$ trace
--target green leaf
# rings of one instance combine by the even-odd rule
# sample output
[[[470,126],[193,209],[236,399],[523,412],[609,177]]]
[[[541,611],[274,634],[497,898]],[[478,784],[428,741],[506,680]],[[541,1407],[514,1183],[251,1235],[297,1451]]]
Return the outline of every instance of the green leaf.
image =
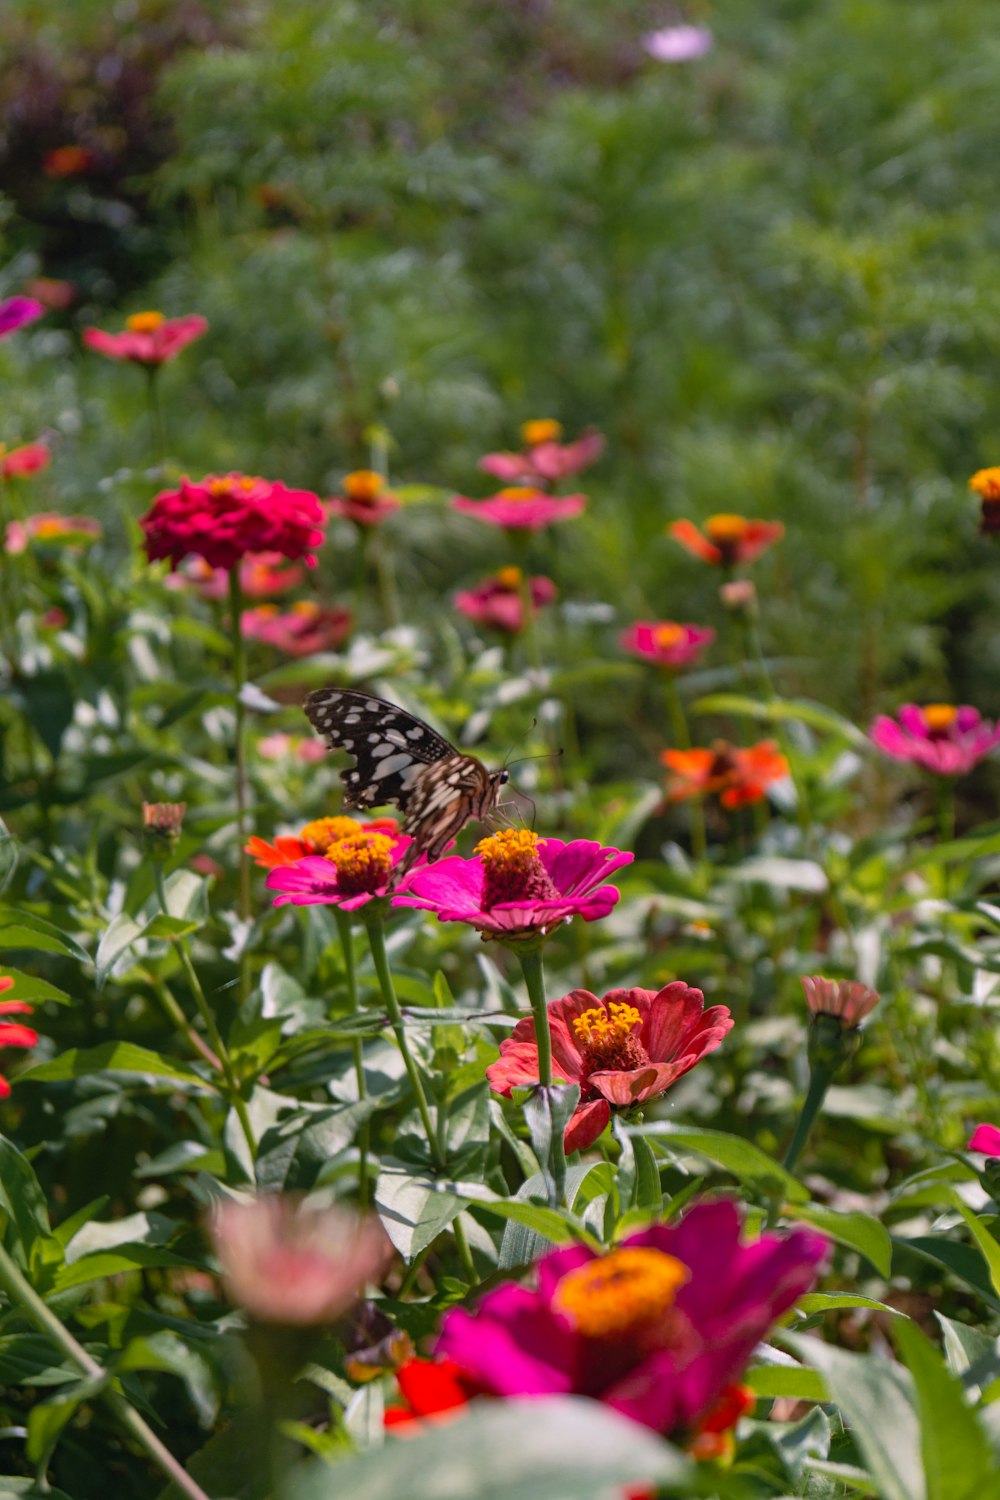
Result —
[[[692,1472],[686,1459],[660,1438],[595,1402],[571,1396],[522,1401],[514,1400],[473,1406],[459,1421],[430,1427],[406,1442],[395,1442],[331,1468],[319,1462],[305,1464],[288,1478],[287,1500],[335,1500],[343,1495],[355,1500],[520,1500],[607,1500],[630,1484],[689,1484]]]
[[[566,1162],[563,1142],[565,1129],[580,1099],[580,1088],[578,1084],[537,1085],[523,1105],[523,1111],[533,1149],[541,1167],[551,1206],[559,1203],[563,1196],[566,1177]]]
[[[449,1170],[454,1176],[473,1175],[484,1172],[489,1137],[490,1109],[490,1090],[486,1079],[481,1079],[448,1101],[446,1125],[446,1146]]]
[[[990,1282],[995,1294],[1000,1298],[1000,1245],[990,1232],[986,1225],[963,1201],[954,1191],[951,1195],[952,1201],[962,1216],[987,1265]]]
[[[912,1375],[916,1391],[917,1411],[920,1421],[927,1500],[995,1500],[1000,1494],[1000,1481],[990,1443],[975,1414],[967,1404],[960,1384],[949,1372],[939,1354],[915,1324],[908,1322],[896,1326],[893,1331],[894,1341]]]
[[[786,1210],[788,1216],[813,1225],[838,1242],[856,1250],[866,1257],[882,1276],[888,1278],[891,1273],[892,1243],[887,1230],[878,1220],[859,1211],[841,1212],[813,1204],[806,1205],[792,1204]]]
[[[941,1266],[971,1287],[995,1310],[1000,1310],[1000,1303],[993,1291],[983,1258],[976,1247],[962,1242],[948,1239],[940,1235],[904,1237],[892,1236],[894,1247],[912,1251],[920,1256]]]
[[[22,711],[53,759],[58,757],[63,737],[73,718],[75,707],[75,697],[71,683],[66,673],[59,669],[47,669],[28,676],[17,677],[7,689],[10,701]]]
[[[16,870],[18,857],[17,850],[17,841],[10,833],[2,819],[0,819],[0,895],[6,889]]]
[[[6,1137],[0,1136],[0,1205],[12,1220],[23,1249],[28,1253],[36,1240],[49,1236],[50,1228],[46,1197],[28,1160]]]
[[[946,1361],[951,1372],[962,1379],[964,1388],[978,1400],[984,1390],[1000,1376],[1000,1340],[991,1335],[948,1318],[936,1310],[935,1316],[943,1332]]]
[[[463,1208],[463,1200],[443,1184],[392,1158],[384,1158],[375,1191],[375,1205],[390,1241],[406,1260],[411,1260],[432,1242],[452,1221]]]
[[[149,1370],[170,1372],[181,1378],[203,1427],[209,1427],[218,1414],[219,1402],[212,1369],[207,1361],[176,1334],[168,1330],[162,1330],[150,1335],[130,1340],[115,1365],[115,1373]]]
[[[84,963],[90,963],[90,956],[76,940],[67,936],[60,928],[45,918],[22,909],[8,909],[0,909],[0,952],[16,949],[28,949],[65,954]]]
[[[80,1370],[76,1364],[62,1358],[55,1349],[51,1339],[38,1334],[17,1333],[0,1335],[0,1385],[61,1385],[79,1378]]]
[[[143,935],[143,927],[126,913],[120,912],[114,917],[101,937],[95,959],[95,976],[98,989],[102,989],[115,965]]]
[[[66,1242],[64,1254],[66,1263],[71,1264],[85,1256],[134,1244],[163,1245],[176,1235],[179,1226],[164,1214],[137,1212],[115,1220],[101,1222],[92,1219],[87,1222]]]
[[[61,1081],[105,1073],[135,1076],[152,1087],[158,1079],[209,1092],[215,1092],[215,1085],[180,1063],[149,1050],[128,1042],[109,1042],[90,1049],[69,1049],[49,1062],[37,1065],[19,1075],[19,1083]]]
[[[808,700],[793,700],[773,698],[765,702],[734,693],[718,693],[699,699],[690,706],[695,714],[728,714],[770,722],[800,722],[821,732],[835,735],[858,749],[870,749],[870,743],[864,733],[851,722],[824,705]]]
[[[554,1243],[545,1229],[537,1228],[509,1216],[502,1240],[498,1262],[500,1270],[531,1264]],[[584,1162],[568,1167],[566,1178],[566,1200],[573,1207],[588,1178],[604,1164],[593,1162]],[[546,1192],[544,1177],[538,1172],[528,1177],[521,1185],[513,1201],[543,1206],[540,1201]],[[488,1188],[476,1193],[476,1201],[481,1201],[489,1193]]]
[[[330,1162],[354,1143],[359,1128],[377,1107],[377,1100],[365,1099],[349,1104],[298,1112],[265,1131],[260,1141],[256,1169],[258,1187],[270,1191],[307,1191],[315,1185]]]
[[[40,1467],[45,1467],[65,1427],[83,1403],[94,1398],[107,1388],[111,1377],[103,1371],[100,1376],[89,1377],[32,1408],[28,1416],[28,1436],[25,1448],[26,1456]]]
[[[780,1193],[787,1202],[797,1204],[809,1201],[806,1189],[778,1163],[750,1142],[731,1134],[707,1128],[677,1125],[670,1122],[658,1122],[651,1124],[627,1128],[627,1133],[653,1139],[667,1151],[676,1150],[697,1152],[731,1173],[765,1199]]]
[[[858,1294],[834,1293],[811,1293],[801,1296],[796,1303],[796,1311],[804,1316],[847,1308],[867,1308],[884,1312],[897,1316],[906,1316],[898,1309],[871,1298]]]
[[[70,1265],[64,1265],[55,1276],[55,1289],[61,1292],[110,1277],[146,1269],[191,1267],[194,1263],[163,1248],[141,1244],[120,1246],[117,1250],[84,1256]]]
[[[68,1004],[73,1003],[70,995],[39,977],[4,966],[3,976],[14,980],[14,985],[6,990],[4,996],[5,1000],[14,1000],[34,1002],[50,1000],[60,1004]]]

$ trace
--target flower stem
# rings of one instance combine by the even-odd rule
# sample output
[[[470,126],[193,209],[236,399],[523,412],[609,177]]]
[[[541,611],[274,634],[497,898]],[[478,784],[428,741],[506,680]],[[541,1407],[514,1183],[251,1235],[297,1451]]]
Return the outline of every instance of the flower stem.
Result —
[[[539,947],[522,950],[518,949],[518,956],[532,1008],[538,1054],[539,1081],[542,1086],[549,1086],[553,1083],[551,1036],[545,993],[541,951]]]
[[[785,1154],[783,1165],[786,1171],[793,1172],[810,1135],[821,1108],[828,1089],[833,1080],[835,1069],[829,1065],[819,1064],[812,1068],[808,1088],[793,1138]]]
[[[147,381],[147,401],[151,426],[158,464],[162,468],[166,461],[167,451],[166,438],[158,382],[160,367],[156,365],[150,365],[146,367]]]
[[[387,956],[383,923],[378,917],[366,923],[370,947],[383,998],[397,1043],[401,1053],[420,1117],[436,1167],[443,1168],[446,1163],[445,1155],[434,1130],[423,1084],[417,1064],[410,1050]]]
[[[247,814],[246,746],[245,739],[246,717],[242,694],[246,679],[245,641],[242,634],[241,621],[243,601],[238,564],[229,571],[230,625],[233,653],[233,670],[235,697],[235,757],[237,828],[240,847],[240,915],[243,922],[249,921],[251,909],[250,892],[250,860],[245,848],[248,837]],[[245,970],[245,959],[241,966]]]
[[[98,1380],[105,1375],[104,1369],[78,1342],[29,1283],[5,1249],[0,1244],[0,1288],[85,1376]],[[140,1415],[118,1391],[106,1389],[100,1393],[122,1425],[168,1478],[191,1500],[209,1500],[208,1496],[164,1445]]]
[[[344,962],[346,986],[352,1015],[358,1015],[358,990],[350,915],[335,907],[335,914]],[[368,1156],[370,1141],[370,1120],[366,1119],[360,1127],[358,1135],[358,1203],[363,1210],[367,1207],[369,1198],[368,1169]],[[367,1099],[368,1093],[363,1054],[363,1040],[359,1037],[353,1037],[351,1041],[359,1100]]]
[[[691,738],[678,687],[675,672],[668,670],[666,674],[666,693],[668,714],[670,719],[672,735],[679,748],[686,750],[691,748]],[[699,863],[704,863],[707,857],[707,844],[704,808],[701,797],[690,798],[690,809],[692,852]]]

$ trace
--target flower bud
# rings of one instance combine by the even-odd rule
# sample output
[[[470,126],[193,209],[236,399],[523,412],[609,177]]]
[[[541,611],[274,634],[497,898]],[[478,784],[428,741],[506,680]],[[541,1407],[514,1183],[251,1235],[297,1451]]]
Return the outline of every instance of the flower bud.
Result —
[[[153,859],[165,860],[172,854],[179,840],[186,803],[142,803],[143,822],[143,842],[146,853]]]

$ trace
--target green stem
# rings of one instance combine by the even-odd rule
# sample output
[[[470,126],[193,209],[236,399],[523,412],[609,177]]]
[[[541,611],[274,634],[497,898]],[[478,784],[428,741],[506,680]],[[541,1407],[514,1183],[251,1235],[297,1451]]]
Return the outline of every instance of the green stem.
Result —
[[[216,1071],[222,1073],[222,1065],[220,1059],[193,1028],[176,999],[162,980],[151,974],[145,974],[147,979],[160,1002],[169,1020],[186,1039],[191,1049],[196,1053]]]
[[[680,695],[675,672],[668,670],[666,676],[666,691],[668,715],[670,719],[672,735],[678,747],[684,750],[691,749],[691,739],[686,717]],[[690,799],[691,840],[694,857],[700,863],[705,863],[707,856],[707,837],[703,802],[700,796]]]
[[[366,923],[371,951],[383,998],[394,1034],[401,1053],[433,1159],[439,1169],[446,1165],[446,1158],[434,1129],[419,1069],[410,1049],[389,966],[382,921],[376,918]]]
[[[460,1218],[453,1220],[452,1228],[459,1256],[467,1279],[470,1285],[476,1284],[478,1279],[464,1227],[461,1223]]]
[[[165,464],[167,453],[166,437],[158,386],[159,367],[155,365],[146,366],[147,376],[147,400],[154,443],[157,453],[157,461],[161,467]]]
[[[241,627],[243,601],[238,564],[229,570],[230,625],[233,653],[233,669],[235,700],[235,759],[237,827],[240,850],[240,915],[243,922],[249,921],[251,910],[250,885],[250,859],[245,847],[248,839],[247,807],[246,746],[245,740],[246,718],[242,694],[246,679],[245,644]],[[246,981],[246,957],[241,959],[241,974],[245,999]]]
[[[549,1086],[553,1083],[551,1038],[545,993],[541,949],[537,947],[524,950],[518,949],[518,956],[532,1008],[538,1054],[539,1081],[542,1086]]]
[[[358,989],[351,920],[347,913],[335,907],[335,914],[344,962],[346,983],[351,1013],[355,1017],[358,1012]],[[360,1208],[365,1209],[369,1202],[368,1159],[370,1140],[370,1120],[366,1119],[361,1125],[358,1135],[358,1195]],[[363,1053],[363,1040],[355,1035],[351,1040],[359,1100],[365,1100],[368,1095]]]
[[[792,1173],[805,1146],[821,1109],[825,1096],[834,1076],[834,1068],[824,1065],[816,1065],[812,1069],[808,1088],[793,1138],[785,1154],[783,1165],[786,1171]]]
[[[231,1105],[235,1109],[252,1159],[256,1159],[257,1145],[246,1104],[242,1096],[229,1053],[203,989],[184,939],[179,937],[174,943],[198,1010],[207,1031],[211,1045],[217,1055]],[[162,864],[154,864],[154,880],[158,899],[163,912],[169,915],[164,884]]]
[[[6,1250],[0,1244],[0,1288],[84,1375],[93,1379],[101,1379],[106,1373],[103,1367],[88,1354],[25,1278]],[[167,1477],[191,1500],[209,1500],[208,1496],[187,1472],[120,1392],[108,1388],[100,1394],[119,1421]]]

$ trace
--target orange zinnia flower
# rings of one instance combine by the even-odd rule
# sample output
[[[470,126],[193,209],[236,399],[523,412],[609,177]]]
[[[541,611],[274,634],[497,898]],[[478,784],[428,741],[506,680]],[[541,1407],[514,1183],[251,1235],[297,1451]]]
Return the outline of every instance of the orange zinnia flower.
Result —
[[[784,535],[783,523],[747,519],[739,515],[723,513],[710,516],[705,523],[703,532],[690,520],[684,519],[671,523],[667,529],[670,535],[695,556],[713,565],[728,567],[738,563],[750,562]]]
[[[257,836],[252,836],[245,847],[258,866],[269,870],[293,864],[306,857],[326,854],[333,844],[358,832],[394,834],[398,833],[398,825],[394,819],[388,818],[370,820],[360,823],[346,816],[315,819],[302,828],[298,836],[278,835],[271,844]]]
[[[673,802],[696,796],[716,794],[724,807],[733,808],[763,800],[769,784],[788,775],[788,763],[773,741],[768,740],[744,749],[719,740],[710,748],[683,750],[668,749],[661,753],[661,759],[672,773],[667,788],[667,800]]]

